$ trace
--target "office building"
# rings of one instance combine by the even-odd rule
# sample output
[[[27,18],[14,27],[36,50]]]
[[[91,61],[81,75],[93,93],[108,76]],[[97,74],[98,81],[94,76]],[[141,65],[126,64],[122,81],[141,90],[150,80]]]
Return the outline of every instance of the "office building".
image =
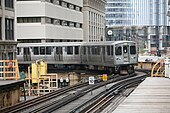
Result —
[[[169,26],[170,25],[168,19],[167,15],[168,7],[168,0],[107,0],[106,9],[106,25],[109,29],[113,27],[121,26],[125,28],[124,30],[127,31],[126,28],[133,27],[135,27],[136,32],[137,31],[135,35],[137,36],[138,35],[139,37],[138,30],[139,32],[142,27],[143,32],[142,36],[147,39],[145,39],[147,43],[146,47],[148,50],[148,52],[155,54],[158,50],[162,51],[167,48],[169,40],[169,38],[168,38],[170,33]],[[128,34],[124,32],[121,32],[123,33],[119,35],[126,36],[123,34]],[[128,37],[132,37],[133,34],[129,34]],[[132,33],[134,29],[132,29],[131,33]]]
[[[17,43],[15,39],[15,31],[14,27],[15,21],[15,14],[14,9],[15,11],[15,4],[14,6],[15,0],[1,0],[0,3],[0,60],[12,60],[16,59],[16,47]]]
[[[84,41],[87,42],[92,42],[105,41],[105,5],[106,1],[104,0],[84,0],[83,3],[83,23],[84,37]]]
[[[22,43],[32,43],[53,42],[79,42],[83,41],[83,31],[82,27],[83,23],[83,15],[82,10],[83,4],[83,0],[17,0],[16,4],[17,28],[17,41],[21,42]]]

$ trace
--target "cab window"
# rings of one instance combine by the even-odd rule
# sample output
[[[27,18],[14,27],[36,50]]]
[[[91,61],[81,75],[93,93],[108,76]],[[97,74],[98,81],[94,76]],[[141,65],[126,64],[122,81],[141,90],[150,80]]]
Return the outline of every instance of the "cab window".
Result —
[[[118,46],[120,47],[116,47],[115,50],[115,55],[122,55],[122,47]]]
[[[130,46],[130,54],[136,54],[136,47],[134,46]]]

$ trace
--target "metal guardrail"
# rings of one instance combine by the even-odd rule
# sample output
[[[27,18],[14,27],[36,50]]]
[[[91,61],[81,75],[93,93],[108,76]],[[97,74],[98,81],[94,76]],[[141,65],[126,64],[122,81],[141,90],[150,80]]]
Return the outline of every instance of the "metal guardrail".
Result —
[[[154,77],[160,76],[164,77],[165,75],[165,68],[164,64],[165,60],[163,59],[158,61],[157,61],[152,68],[151,72],[151,76],[153,77],[156,76]]]

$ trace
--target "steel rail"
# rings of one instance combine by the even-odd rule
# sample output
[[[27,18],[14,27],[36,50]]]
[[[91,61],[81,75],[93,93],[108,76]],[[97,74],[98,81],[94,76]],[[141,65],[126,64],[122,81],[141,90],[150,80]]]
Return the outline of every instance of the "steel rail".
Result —
[[[103,100],[107,99],[103,97],[108,97],[112,95],[113,95],[113,91],[116,95],[118,93],[122,86],[123,87],[126,85],[131,84],[134,79],[135,81],[135,78],[128,80],[123,80],[118,82],[110,88],[109,88],[107,92],[103,93],[103,92],[97,96],[95,97],[93,98],[95,99],[91,99],[91,101],[88,101],[77,107],[71,110],[69,113],[74,113],[78,112],[80,113],[84,113],[88,110],[95,108],[97,104],[98,106],[99,104],[97,103],[101,101],[100,100],[104,99]],[[136,78],[141,80],[142,79],[147,76],[144,75],[143,76],[137,77]],[[106,95],[111,94],[108,96]],[[94,102],[91,102],[92,100]],[[94,105],[95,107],[93,107]]]
[[[44,113],[49,113],[54,111],[67,104],[81,97],[91,91],[107,84],[114,82],[116,82],[123,79],[135,76],[135,74],[131,74],[133,75],[125,76],[117,76],[117,78],[109,80],[110,81],[105,82],[101,82],[96,84],[92,86],[90,86],[73,94],[72,94],[66,98],[64,98],[60,100],[55,101],[51,103],[45,105],[35,109],[31,111],[31,113],[35,113],[39,112]]]
[[[63,88],[59,90],[55,91],[52,92],[41,96],[33,99],[22,102],[19,103],[12,106],[11,106],[4,108],[0,109],[0,113],[2,112],[5,113],[14,113],[24,110],[28,108],[44,102],[54,98],[63,94],[70,91],[75,89],[76,88],[80,88],[88,85],[88,83],[83,83],[75,85],[72,86]]]

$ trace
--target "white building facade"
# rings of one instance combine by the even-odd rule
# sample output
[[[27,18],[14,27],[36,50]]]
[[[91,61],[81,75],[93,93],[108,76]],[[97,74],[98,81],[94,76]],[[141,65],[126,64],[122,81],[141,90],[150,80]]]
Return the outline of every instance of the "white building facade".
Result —
[[[87,42],[92,42],[105,41],[105,5],[106,1],[104,0],[84,0],[83,5],[83,17],[84,15],[83,20],[84,18],[83,23],[84,37],[84,41]]]
[[[79,42],[83,41],[83,31],[82,27],[83,21],[83,15],[82,10],[83,4],[83,0],[17,0],[16,5],[17,26],[17,41],[31,43],[52,42]]]
[[[147,31],[144,33],[147,34],[146,40],[147,42],[147,46],[148,52],[156,52],[157,50],[161,50],[165,49],[168,45],[168,43],[166,42],[170,41],[167,37],[169,37],[170,32],[169,27],[170,25],[168,19],[169,21],[169,17],[167,16],[168,6],[168,0],[107,0],[106,9],[106,25],[109,29],[109,27],[122,26],[128,26],[132,27],[134,26],[137,28],[147,28]]]

